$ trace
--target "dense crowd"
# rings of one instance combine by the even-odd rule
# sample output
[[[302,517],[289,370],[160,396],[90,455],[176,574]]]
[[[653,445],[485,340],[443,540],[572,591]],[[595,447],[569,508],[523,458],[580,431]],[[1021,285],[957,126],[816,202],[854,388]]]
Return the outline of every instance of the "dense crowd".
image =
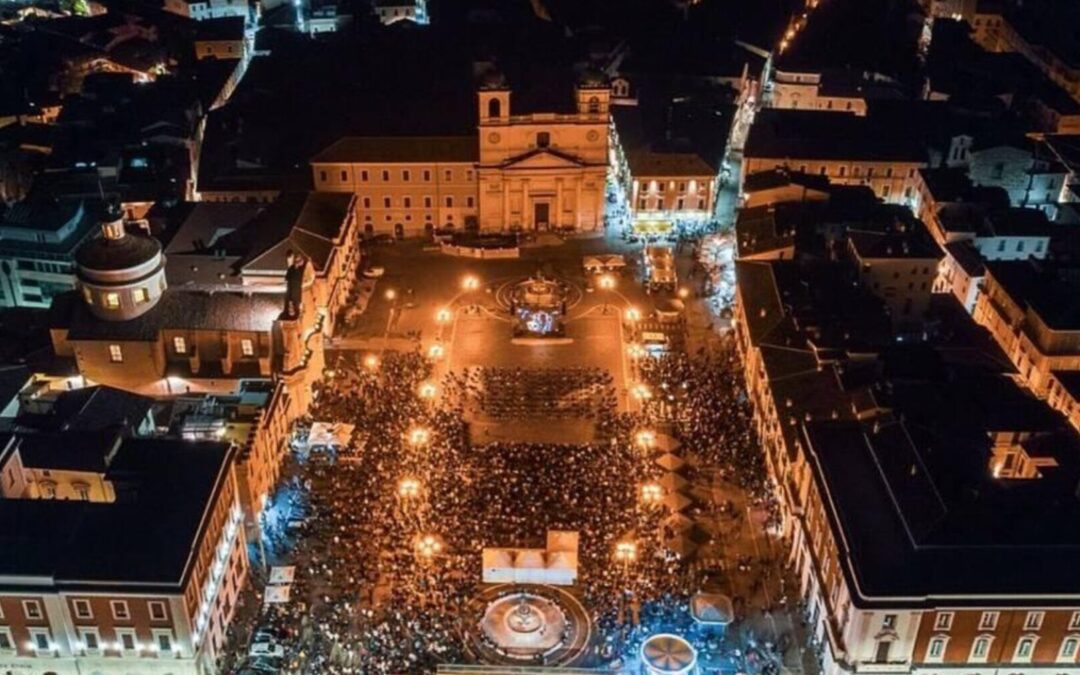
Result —
[[[431,397],[433,371],[430,363],[418,353],[386,353],[380,363],[343,356],[318,392],[312,419],[355,424],[353,442],[333,453],[312,452],[294,481],[308,488],[310,517],[290,555],[299,569],[292,602],[269,618],[292,644],[290,673],[379,673],[430,672],[438,662],[470,662],[480,609],[474,604],[481,575],[481,550],[488,546],[542,546],[548,529],[580,531],[579,589],[597,638],[588,659],[595,666],[633,646],[646,632],[630,627],[630,616],[647,625],[686,605],[684,565],[661,546],[660,508],[640,502],[640,484],[656,478],[659,470],[632,439],[644,422],[639,416],[616,413],[610,375],[596,369],[559,369],[549,372],[487,369],[447,375],[437,385],[438,397]],[[657,387],[671,389],[695,410],[680,422],[678,434],[706,459],[736,469],[756,462],[733,374],[725,364],[675,357],[649,362],[645,374]],[[555,400],[563,403],[562,413],[594,416],[597,430],[593,443],[580,445],[505,443],[470,446],[463,412],[478,401],[486,411],[503,416],[542,414]],[[613,562],[616,543],[631,537],[639,548],[632,568]],[[728,415],[739,421],[735,432]]]
[[[574,418],[598,419],[614,410],[616,403],[612,376],[605,370],[597,368],[568,367],[543,370],[530,370],[519,368],[470,368],[449,379],[455,395],[463,397],[469,407],[493,419],[504,419],[543,416],[551,419]]]

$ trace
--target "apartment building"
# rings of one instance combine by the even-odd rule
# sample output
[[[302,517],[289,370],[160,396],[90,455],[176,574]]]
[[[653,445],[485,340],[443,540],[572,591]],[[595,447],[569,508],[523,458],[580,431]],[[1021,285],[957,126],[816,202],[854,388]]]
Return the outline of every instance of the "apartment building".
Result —
[[[874,118],[817,111],[766,109],[759,112],[746,144],[742,166],[742,178],[760,172],[781,168],[802,173],[816,174],[827,177],[831,183],[843,185],[863,185],[871,188],[877,196],[885,202],[910,206],[914,203],[917,171],[927,165],[926,150],[901,129],[891,129]]]
[[[896,342],[882,302],[851,286],[836,265],[787,260],[737,261],[736,344],[743,358],[748,391],[767,464],[781,508],[784,548],[795,573],[813,650],[824,673],[1076,673],[1080,641],[1080,598],[1070,572],[1080,552],[1080,529],[1071,521],[1080,508],[1075,489],[1080,476],[1075,458],[1080,439],[1064,418],[1013,380],[992,349],[959,324],[942,333],[964,332],[962,341],[908,345]]]
[[[1080,300],[1080,282],[1075,268],[1049,262],[1030,260],[987,262],[983,291],[975,307],[974,318],[989,331],[1016,368],[1022,381],[1040,397],[1047,396],[1052,384],[1052,374],[1056,371],[1080,371],[1080,324],[1077,311]]]
[[[315,190],[322,192],[350,192],[355,194],[364,236],[387,232],[399,238],[418,236],[439,229],[477,227],[479,206],[477,200],[478,179],[476,166],[479,156],[476,138],[471,136],[457,137],[349,137],[341,139],[311,159]]]
[[[132,673],[191,675],[218,672],[216,662],[225,645],[225,633],[235,613],[238,596],[247,579],[248,564],[233,449],[226,443],[122,438],[106,433],[8,435],[0,452],[0,522],[0,544],[6,553],[0,561],[0,670],[15,672],[120,675]]]

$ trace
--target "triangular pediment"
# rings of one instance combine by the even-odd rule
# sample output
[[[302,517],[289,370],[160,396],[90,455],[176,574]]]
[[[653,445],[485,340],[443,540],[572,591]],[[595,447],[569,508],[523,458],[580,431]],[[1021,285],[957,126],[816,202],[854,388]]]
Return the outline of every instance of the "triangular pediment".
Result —
[[[577,168],[586,166],[586,163],[570,155],[548,149],[538,149],[509,159],[502,164],[503,169],[550,169]]]

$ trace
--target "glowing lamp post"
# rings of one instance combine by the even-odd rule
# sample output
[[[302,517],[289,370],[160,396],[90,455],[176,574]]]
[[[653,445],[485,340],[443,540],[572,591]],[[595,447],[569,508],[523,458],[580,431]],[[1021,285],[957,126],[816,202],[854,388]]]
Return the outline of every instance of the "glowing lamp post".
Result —
[[[436,361],[441,360],[445,353],[445,348],[440,344],[433,344],[428,350],[428,356],[431,360]]]
[[[431,400],[436,396],[437,390],[436,385],[431,382],[424,382],[419,387],[417,393],[420,398],[426,400]]]
[[[393,302],[397,297],[397,293],[395,289],[391,288],[385,291],[384,296],[387,301]]]
[[[616,282],[613,276],[609,275],[603,275],[599,280],[598,284],[600,289],[604,291],[613,291],[616,286]],[[610,310],[609,299],[607,295],[605,295],[605,300],[603,306],[602,313],[608,314]]]
[[[637,547],[635,543],[631,541],[624,541],[616,544],[615,553],[615,559],[623,564],[624,573],[628,574],[630,564],[636,560],[637,552]]]
[[[416,544],[416,552],[419,558],[425,562],[429,562],[442,551],[442,544],[436,536],[428,534],[418,537]]]
[[[478,278],[472,275],[467,275],[462,279],[461,286],[462,290],[469,292],[477,290],[480,286],[480,282]]]
[[[452,318],[452,311],[448,308],[442,308],[437,311],[435,318],[437,323],[441,324],[445,324],[450,322]]]
[[[398,495],[405,500],[410,500],[418,496],[420,489],[420,482],[414,478],[405,478],[398,482]]]
[[[374,372],[378,370],[380,366],[380,360],[376,354],[369,354],[364,358],[363,363],[364,367],[370,372]]]
[[[624,316],[627,323],[634,324],[641,320],[641,314],[640,310],[635,307],[630,307],[625,311]]]
[[[645,356],[645,350],[640,344],[634,343],[628,346],[627,351],[628,355],[635,361]]]
[[[642,449],[648,451],[654,446],[656,439],[655,433],[650,430],[641,430],[636,435],[636,442]]]
[[[663,489],[659,484],[652,482],[642,485],[641,490],[641,501],[645,504],[650,506],[659,503],[663,496]]]
[[[649,386],[643,383],[637,383],[631,390],[633,397],[641,403],[652,399],[652,392]]]
[[[414,427],[409,431],[408,438],[410,444],[417,448],[425,446],[430,442],[430,431],[423,427]]]

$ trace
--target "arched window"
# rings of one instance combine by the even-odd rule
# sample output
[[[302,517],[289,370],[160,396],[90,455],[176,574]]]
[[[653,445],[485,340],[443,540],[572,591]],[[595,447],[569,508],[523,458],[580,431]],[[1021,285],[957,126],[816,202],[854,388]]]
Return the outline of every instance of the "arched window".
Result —
[[[488,103],[488,116],[493,118],[497,118],[501,117],[501,101],[496,98],[491,98]]]
[[[591,97],[588,101],[588,112],[591,114],[598,114],[600,111],[600,100],[596,97]]]
[[[550,143],[550,136],[549,132],[538,132],[536,138],[536,146],[539,148],[544,148],[549,147]]]

